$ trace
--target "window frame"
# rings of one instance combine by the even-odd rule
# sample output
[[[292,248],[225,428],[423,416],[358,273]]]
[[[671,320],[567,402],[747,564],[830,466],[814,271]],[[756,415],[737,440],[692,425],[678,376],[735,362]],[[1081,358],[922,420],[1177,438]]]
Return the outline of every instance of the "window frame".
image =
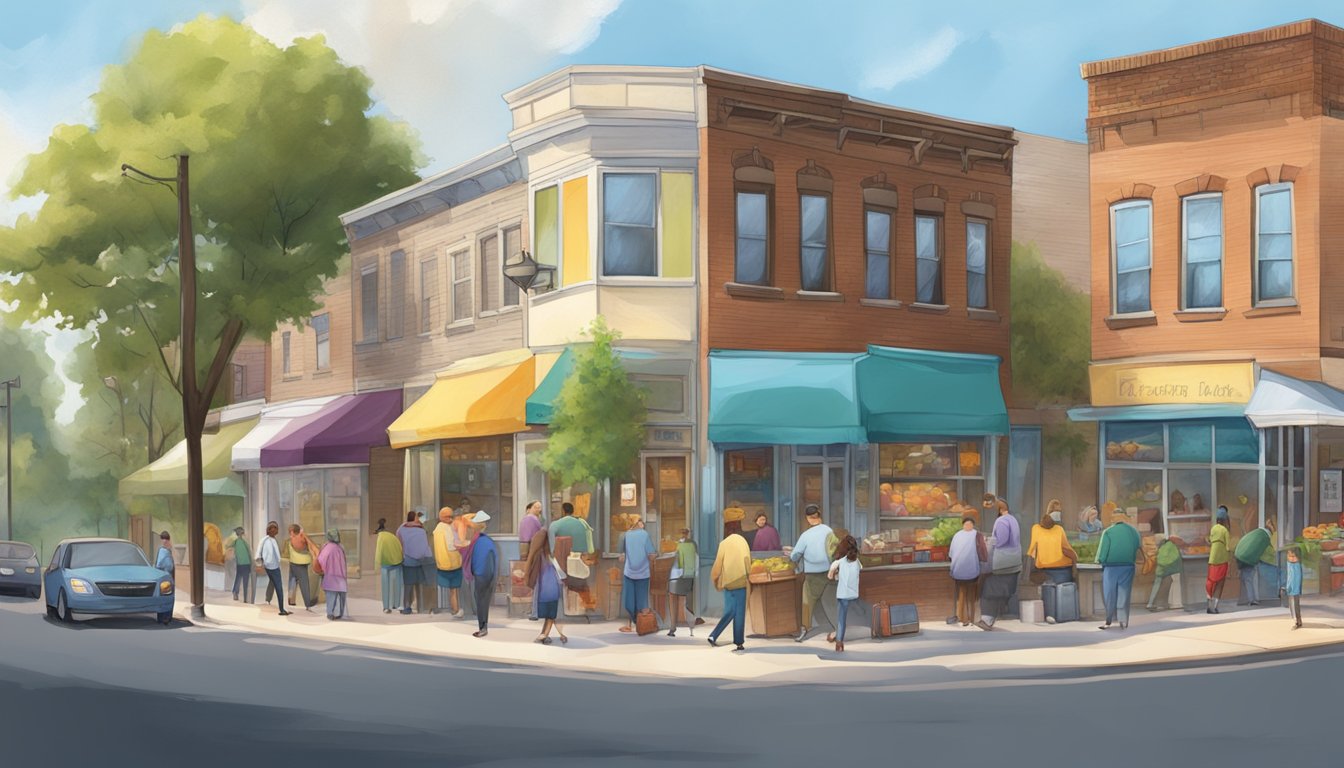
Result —
[[[503,267],[511,255],[506,249],[507,233],[513,230],[518,230],[518,247],[523,248],[522,222],[519,220],[497,225],[497,231],[499,254],[500,286],[500,303],[499,312],[505,312],[521,307],[523,291],[506,278],[503,273]],[[514,295],[515,299],[513,303],[508,302],[509,289],[511,285],[515,290]],[[558,229],[557,233],[562,237],[562,230]],[[558,271],[563,265],[557,265]],[[561,253],[561,261],[564,253]]]
[[[836,293],[834,246],[834,202],[832,193],[809,189],[798,191],[798,202],[799,238],[798,243],[799,271],[799,290],[811,293]],[[809,197],[821,199],[826,203],[826,221],[824,230],[826,238],[823,271],[823,286],[816,288],[808,288],[803,283],[804,248],[808,247],[804,241],[803,224],[803,199]]]
[[[281,370],[282,376],[288,376],[293,374],[292,361],[292,340],[291,331],[286,330],[281,333]]]
[[[981,216],[965,216],[966,238],[966,267],[967,279],[966,304],[968,309],[993,310],[994,306],[992,285],[993,227],[993,221]],[[985,302],[983,306],[976,306],[971,303],[970,290],[970,277],[972,273],[969,261],[970,229],[973,224],[983,225],[985,233],[984,240],[984,266],[983,277],[985,285]]]
[[[895,243],[896,237],[896,210],[888,206],[877,205],[872,203],[865,203],[863,210],[864,290],[863,297],[867,299],[893,300],[897,297],[895,289],[896,283]],[[874,213],[887,216],[889,223],[886,254],[888,262],[887,296],[872,296],[868,294],[868,280],[869,258],[876,252],[868,249],[868,217],[870,213]]]
[[[576,176],[557,180],[531,187],[528,203],[529,236],[532,246],[531,254],[540,264],[554,267],[551,290],[557,290],[563,287],[562,280],[564,261],[564,230],[563,187],[566,182],[574,178],[587,177],[587,172]],[[539,226],[537,212],[537,197],[548,189],[555,194],[555,220],[553,229],[555,234],[554,252],[555,262],[542,261],[538,243],[543,227]]]
[[[450,249],[448,256],[449,292],[451,310],[448,316],[447,328],[453,328],[473,325],[476,315],[476,287],[474,283],[475,275],[475,242],[468,241],[462,248]],[[457,286],[462,283],[472,283],[467,293],[471,298],[471,305],[463,318],[458,318],[458,303]],[[465,263],[470,265],[470,272],[467,277],[460,277],[457,273],[457,255],[466,254]]]
[[[1110,267],[1110,301],[1111,315],[1117,317],[1150,315],[1153,311],[1152,291],[1153,249],[1152,235],[1153,231],[1153,201],[1148,198],[1132,198],[1112,203],[1109,207],[1110,229],[1109,233]],[[1148,309],[1120,313],[1118,302],[1118,278],[1120,274],[1118,267],[1118,244],[1116,238],[1116,213],[1122,210],[1144,207],[1148,212],[1148,263],[1146,268],[1148,275]]]
[[[1181,311],[1218,311],[1226,308],[1226,269],[1226,223],[1225,219],[1226,207],[1223,193],[1219,191],[1192,194],[1181,197],[1181,242],[1179,284],[1179,307]],[[1188,258],[1190,239],[1188,220],[1189,202],[1214,200],[1218,200],[1219,212],[1219,257],[1217,261],[1219,276],[1219,303],[1214,306],[1191,306],[1188,292],[1191,287],[1190,264]],[[1150,237],[1150,271],[1152,257]],[[1150,283],[1150,308],[1151,306],[1151,281]]]
[[[315,372],[322,372],[331,370],[330,349],[331,326],[330,311],[316,314],[312,316],[311,323],[314,333],[315,349]],[[320,318],[325,324],[325,330],[318,330],[317,323]],[[323,365],[323,354],[322,349],[324,342],[326,346],[326,366]]]
[[[475,238],[475,261],[473,265],[474,274],[481,277],[472,288],[479,293],[476,299],[476,314],[482,318],[497,315],[502,307],[504,278],[502,270],[502,260],[500,256],[502,250],[501,231],[499,227],[479,231]],[[489,282],[485,277],[488,271],[486,263],[490,256],[486,251],[486,242],[494,238],[494,249],[499,282],[498,289],[492,292],[488,290]]]
[[[733,239],[734,245],[733,282],[744,285],[757,285],[772,288],[775,284],[775,273],[774,269],[775,257],[774,251],[775,243],[774,231],[775,219],[775,202],[774,185],[757,182],[736,181],[734,185],[734,222]],[[739,224],[737,212],[738,197],[743,194],[762,195],[766,198],[765,247],[765,265],[763,282],[759,283],[742,281],[738,272],[738,256]]]
[[[603,168],[599,169],[597,181],[596,224],[598,243],[595,274],[597,279],[603,282],[626,282],[663,281],[662,222],[662,193],[661,174],[665,171],[687,171],[681,168]],[[648,176],[653,179],[654,189],[652,230],[654,234],[655,254],[655,273],[651,275],[607,275],[605,261],[607,224],[605,216],[606,177],[619,175]],[[563,210],[559,207],[560,226],[557,230],[561,246],[561,254],[563,258]],[[635,227],[640,225],[616,224],[615,226]],[[691,282],[683,278],[677,278],[675,282]]]
[[[419,300],[418,304],[419,314],[419,335],[425,335],[431,333],[435,327],[434,308],[433,300],[438,293],[437,256],[431,256],[420,260],[419,265]],[[431,271],[434,285],[426,287],[426,272],[427,268]]]
[[[914,254],[915,262],[915,303],[930,306],[947,306],[945,242],[945,214],[932,211],[915,210],[913,233],[915,244]],[[928,301],[919,296],[919,272],[918,267],[920,262],[918,232],[920,218],[926,218],[932,220],[935,226],[935,251],[938,268],[938,295]]]
[[[1296,245],[1295,195],[1294,181],[1258,184],[1254,190],[1253,226],[1252,231],[1252,306],[1256,308],[1293,306],[1297,304],[1296,280],[1298,275],[1296,259],[1297,254]],[[1260,296],[1260,251],[1261,229],[1261,201],[1264,194],[1281,192],[1286,191],[1288,195],[1290,229],[1287,233],[1290,245],[1290,255],[1289,262],[1292,273],[1291,288],[1288,296],[1265,299]]]
[[[389,298],[389,314],[386,340],[392,340],[402,338],[405,334],[406,294],[407,260],[405,251],[401,249],[396,249],[389,256],[389,278],[388,282]],[[401,274],[399,282],[397,278],[398,267]],[[402,283],[400,289],[396,288],[398,282]]]
[[[379,264],[375,262],[364,266],[360,270],[360,279],[359,284],[361,344],[372,344],[381,341],[381,326],[379,314],[381,304],[379,295],[380,283],[378,276]],[[373,310],[372,314],[373,332],[369,334],[369,320],[370,314],[366,305],[368,294],[373,296]],[[365,281],[370,275],[373,279],[373,290],[370,294]]]

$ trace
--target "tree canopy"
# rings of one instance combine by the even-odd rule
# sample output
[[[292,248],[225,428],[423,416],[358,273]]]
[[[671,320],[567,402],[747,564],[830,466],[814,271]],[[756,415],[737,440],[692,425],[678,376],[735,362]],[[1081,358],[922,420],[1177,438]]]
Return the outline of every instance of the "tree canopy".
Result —
[[[177,203],[169,187],[122,175],[123,162],[154,175],[173,176],[173,156],[191,156],[190,192],[199,273],[197,378],[205,382],[211,366],[222,366],[244,334],[266,339],[279,322],[305,318],[315,309],[323,278],[334,274],[346,246],[338,214],[416,180],[414,169],[421,163],[416,139],[405,125],[371,114],[370,80],[361,70],[345,65],[320,37],[300,39],[282,48],[235,21],[204,16],[170,32],[150,31],[126,63],[108,68],[93,102],[91,124],[56,126],[44,151],[30,157],[12,194],[47,196],[38,213],[0,231],[0,271],[22,276],[16,285],[0,284],[0,297],[16,302],[22,318],[55,317],[66,327],[94,329],[98,377],[113,375],[146,397],[155,383],[145,372],[155,366],[168,387],[181,390],[174,349],[178,341]]]
[[[1011,362],[1014,393],[1020,398],[1063,404],[1087,403],[1089,398],[1088,367],[1090,358],[1091,308],[1088,295],[1069,285],[1062,275],[1045,262],[1035,245],[1013,242],[1011,257]]]
[[[609,327],[600,315],[583,334],[591,341],[575,348],[574,367],[556,398],[547,446],[536,461],[540,468],[557,476],[562,485],[595,484],[611,478],[625,476],[636,463],[645,441],[646,392],[632,381],[613,345],[620,335]]]

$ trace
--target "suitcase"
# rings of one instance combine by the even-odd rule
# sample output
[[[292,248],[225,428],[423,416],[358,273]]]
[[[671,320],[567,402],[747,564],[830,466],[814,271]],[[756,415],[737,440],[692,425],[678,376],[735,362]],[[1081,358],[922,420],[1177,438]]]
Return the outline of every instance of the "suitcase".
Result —
[[[873,638],[883,638],[918,633],[919,629],[919,623],[916,606],[912,604],[891,605],[885,602],[880,601],[871,605],[871,633]]]
[[[1058,623],[1073,621],[1078,621],[1080,617],[1078,594],[1078,586],[1076,582],[1068,582],[1061,584],[1041,584],[1041,592],[1044,605],[1044,612],[1047,619],[1053,618]]]

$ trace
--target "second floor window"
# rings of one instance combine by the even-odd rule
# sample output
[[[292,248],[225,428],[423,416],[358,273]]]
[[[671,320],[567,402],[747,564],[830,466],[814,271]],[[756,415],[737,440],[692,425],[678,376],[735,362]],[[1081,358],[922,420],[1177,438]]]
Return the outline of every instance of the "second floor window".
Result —
[[[438,290],[437,279],[437,262],[431,258],[421,263],[420,272],[420,333],[429,333],[433,329],[434,317],[434,299]]]
[[[1257,305],[1269,301],[1288,301],[1294,297],[1292,183],[1282,183],[1256,187],[1255,274],[1254,300]]]
[[[406,259],[404,251],[398,250],[392,253],[390,259],[389,278],[389,288],[390,298],[389,305],[387,339],[399,338],[404,334],[406,293]]]
[[[470,249],[465,249],[454,253],[450,257],[452,288],[452,319],[453,323],[468,322],[473,318],[472,262]]]
[[[988,240],[989,228],[986,221],[975,219],[968,219],[966,225],[967,307],[985,309],[989,307],[988,268],[989,260],[988,256],[989,250]]]
[[[1114,312],[1120,314],[1151,312],[1151,200],[1138,200],[1114,204],[1111,209],[1112,227],[1112,260],[1115,269],[1112,284]]]
[[[657,277],[659,273],[656,211],[657,207],[656,175],[647,173],[610,173],[603,176],[603,274],[607,276],[632,276]]]
[[[520,291],[516,284],[509,280],[502,277],[502,263],[507,261],[522,250],[521,226],[515,226],[504,230],[502,260],[500,268],[500,277],[503,287],[503,299],[501,304],[505,307],[518,306],[520,301]]]
[[[829,197],[805,194],[800,196],[800,219],[801,227],[800,238],[801,286],[804,291],[831,291],[829,260]]]
[[[361,341],[366,342],[379,341],[378,312],[378,278],[376,266],[365,267],[361,274],[360,287]]]
[[[291,343],[291,332],[286,331],[281,334],[282,374],[287,375],[291,374],[292,370]]]
[[[503,279],[499,254],[499,240],[497,234],[492,233],[481,238],[479,242],[480,262],[480,312],[493,312],[499,309],[501,300],[500,283]]]
[[[865,211],[865,250],[866,254],[865,273],[865,297],[876,299],[892,299],[891,252],[893,215],[888,211],[870,208]]]
[[[327,312],[319,315],[315,315],[312,320],[312,326],[315,336],[315,354],[316,370],[323,371],[330,369],[330,316]]]
[[[1223,302],[1222,290],[1223,235],[1222,226],[1222,194],[1189,196],[1183,199],[1183,230],[1184,236],[1183,259],[1183,309],[1220,308]]]
[[[736,195],[736,245],[734,282],[757,285],[768,285],[770,281],[769,258],[769,195],[764,192],[739,191]]]
[[[915,215],[916,266],[916,299],[917,303],[940,305],[944,303],[944,294],[942,268],[941,216]]]

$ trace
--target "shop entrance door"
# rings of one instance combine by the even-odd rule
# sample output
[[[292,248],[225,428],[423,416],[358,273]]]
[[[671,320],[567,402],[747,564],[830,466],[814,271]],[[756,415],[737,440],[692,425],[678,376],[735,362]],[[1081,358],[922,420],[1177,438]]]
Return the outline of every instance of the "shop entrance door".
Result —
[[[814,504],[821,509],[824,522],[833,529],[846,528],[845,513],[847,504],[845,459],[827,456],[819,460],[807,461],[801,458],[795,463],[796,513],[796,536],[806,530],[805,511],[808,506]]]
[[[688,474],[689,456],[685,454],[663,455],[652,455],[645,453],[644,458],[644,513],[646,529],[661,552],[671,551],[683,528],[689,528],[689,489]]]

